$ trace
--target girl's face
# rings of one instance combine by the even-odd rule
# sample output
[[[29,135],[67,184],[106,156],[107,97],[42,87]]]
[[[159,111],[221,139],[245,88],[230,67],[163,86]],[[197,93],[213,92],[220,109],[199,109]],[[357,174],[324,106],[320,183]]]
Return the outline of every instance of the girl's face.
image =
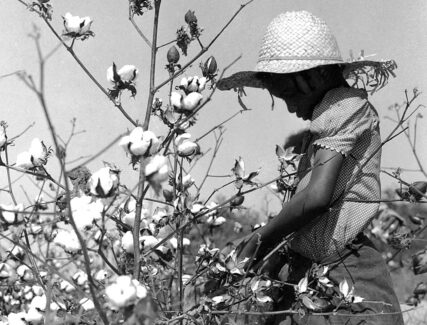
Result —
[[[320,102],[328,90],[332,88],[331,84],[325,76],[323,68],[317,68],[295,73],[283,74],[276,74],[272,73],[265,76],[265,85],[272,95],[276,97],[281,98],[285,101],[289,112],[294,113],[300,118],[305,119],[303,120],[311,119],[314,107]]]

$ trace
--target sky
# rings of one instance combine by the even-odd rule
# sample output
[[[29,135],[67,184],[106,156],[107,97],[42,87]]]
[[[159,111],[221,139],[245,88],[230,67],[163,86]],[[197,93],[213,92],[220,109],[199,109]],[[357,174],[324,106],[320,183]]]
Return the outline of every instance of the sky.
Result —
[[[203,57],[188,70],[186,76],[201,75],[198,63],[214,54],[220,70],[241,55],[241,59],[227,71],[226,75],[243,70],[252,70],[255,66],[262,37],[268,24],[278,13],[293,10],[307,10],[324,19],[336,36],[343,58],[348,58],[350,49],[357,54],[361,49],[367,54],[376,54],[375,59],[393,59],[398,63],[397,78],[390,80],[389,84],[370,99],[380,113],[383,139],[394,126],[385,116],[393,116],[388,106],[404,100],[404,90],[418,87],[421,92],[427,92],[426,60],[427,46],[426,27],[427,2],[423,0],[406,1],[328,0],[303,0],[293,1],[271,0],[255,0],[242,11]],[[105,88],[109,87],[106,77],[106,71],[113,61],[119,66],[133,63],[139,70],[136,99],[123,94],[122,103],[126,110],[133,118],[141,121],[144,117],[148,95],[149,61],[150,50],[138,35],[127,19],[127,1],[107,0],[53,0],[54,13],[52,24],[59,34],[63,29],[61,16],[68,12],[81,16],[90,16],[94,21],[91,27],[96,36],[83,42],[76,42],[74,49],[86,66]],[[67,157],[70,161],[82,156],[90,156],[117,136],[133,128],[83,72],[66,50],[60,48],[48,61],[46,67],[46,96],[49,109],[58,134],[67,139],[71,129],[71,119],[77,118],[76,130],[85,132],[73,137]],[[261,168],[258,180],[263,183],[276,177],[278,164],[275,154],[275,144],[282,144],[286,136],[308,125],[287,112],[284,102],[276,99],[275,110],[271,111],[271,98],[266,90],[246,89],[247,96],[243,100],[250,109],[226,124],[224,138],[211,172],[216,175],[228,175],[239,155],[243,158],[248,172]],[[33,40],[28,35],[36,25],[40,29],[42,49],[46,53],[57,46],[58,42],[42,20],[16,0],[1,0],[0,5],[0,63],[0,77],[22,69],[37,78],[39,74],[37,56]],[[9,136],[17,135],[34,121],[35,125],[16,141],[9,154],[12,162],[18,153],[28,149],[31,139],[37,137],[53,145],[41,108],[34,94],[15,76],[0,78],[0,120],[7,120]],[[203,31],[201,41],[207,45],[244,1],[216,0],[163,0],[160,14],[159,37],[158,43],[163,44],[175,39],[175,32],[184,22],[184,16],[188,9],[194,10]],[[199,115],[198,123],[188,131],[196,138],[241,109],[235,92],[218,92]],[[382,165],[388,167],[418,168],[405,138],[401,137],[384,146]],[[115,145],[88,166],[93,171],[103,167],[102,161],[113,162],[122,169],[122,181],[131,187],[138,174],[132,170],[122,149]],[[247,196],[245,205],[269,213],[277,211],[279,203],[266,189]],[[427,167],[427,115],[418,125],[417,151]],[[166,47],[159,49],[156,84],[166,79]],[[135,19],[145,35],[151,39],[153,11]],[[198,183],[201,179],[210,161],[209,152],[191,173]],[[229,179],[210,177],[201,196],[207,197],[211,192]],[[181,55],[182,65],[197,53],[200,47],[195,43],[191,43],[188,57]],[[214,147],[214,136],[208,136],[200,144],[204,152]],[[408,182],[422,179],[420,173],[407,172],[402,175]],[[395,187],[397,182],[383,175],[383,189]],[[165,131],[155,119],[149,128],[160,135]],[[53,158],[46,167],[56,176],[58,164]],[[26,190],[31,193],[35,191],[35,186],[21,179]],[[167,102],[167,89],[162,89],[156,96]],[[0,173],[0,186],[7,185],[3,169]],[[0,192],[0,202],[11,201],[4,192]],[[416,104],[427,103],[426,97],[423,93]],[[232,188],[224,193],[231,194]]]

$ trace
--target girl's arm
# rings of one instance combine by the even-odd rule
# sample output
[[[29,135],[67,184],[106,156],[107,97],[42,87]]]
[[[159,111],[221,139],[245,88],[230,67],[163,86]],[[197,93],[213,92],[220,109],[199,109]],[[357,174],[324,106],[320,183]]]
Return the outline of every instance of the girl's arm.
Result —
[[[287,235],[299,229],[327,210],[331,202],[344,157],[341,153],[328,149],[324,149],[319,147],[315,154],[314,161],[314,165],[309,183],[303,190],[294,195],[290,201],[286,204],[278,215],[271,220],[268,224],[257,231],[260,236],[261,244],[259,251],[262,256],[266,249],[274,245]],[[239,255],[241,258],[250,257],[253,255],[257,245],[258,236],[252,236],[248,243],[244,246]]]

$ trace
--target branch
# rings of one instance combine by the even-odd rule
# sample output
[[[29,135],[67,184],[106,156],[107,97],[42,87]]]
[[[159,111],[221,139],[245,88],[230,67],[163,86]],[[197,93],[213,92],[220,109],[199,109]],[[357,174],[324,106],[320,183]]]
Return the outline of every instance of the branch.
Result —
[[[151,42],[148,39],[143,33],[137,25],[135,21],[134,20],[134,16],[132,12],[132,5],[130,0],[129,2],[129,16],[128,16],[130,21],[136,30],[139,35],[145,42],[148,46],[148,47],[152,48]]]
[[[134,270],[133,274],[136,279],[139,279],[140,271],[140,261],[139,238],[140,225],[143,199],[149,187],[147,186],[144,190],[145,176],[145,168],[144,159],[140,158],[140,169],[138,186],[136,204],[136,209],[133,233],[134,249]],[[154,93],[151,91],[154,86],[156,62],[157,47],[157,35],[161,0],[154,0],[154,4],[155,10],[154,17],[153,36],[152,43],[150,77],[150,90],[143,127],[144,131],[148,129],[150,120]]]

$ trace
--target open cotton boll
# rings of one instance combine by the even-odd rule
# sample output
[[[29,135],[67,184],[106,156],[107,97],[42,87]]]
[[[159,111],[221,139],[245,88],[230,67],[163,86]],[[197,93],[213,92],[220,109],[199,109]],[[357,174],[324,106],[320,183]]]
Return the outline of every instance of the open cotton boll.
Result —
[[[53,241],[55,244],[61,247],[67,252],[71,253],[75,253],[79,251],[81,248],[80,243],[78,240],[77,235],[73,232],[66,230],[62,229],[60,230],[59,230]]]
[[[81,230],[85,230],[92,227],[94,220],[99,220],[102,218],[103,206],[102,202],[99,199],[94,201],[93,202],[91,197],[84,195],[80,197],[74,197],[70,202],[72,212],[74,220],[78,229]]]
[[[123,236],[121,240],[121,246],[124,251],[125,249],[125,252],[130,254],[134,254],[134,246],[133,235],[131,231],[127,231]]]
[[[32,300],[29,307],[32,308],[34,308],[43,311],[46,309],[47,300],[45,295],[41,295],[43,296],[35,296]]]
[[[173,249],[177,249],[178,245],[177,238],[174,237],[169,240],[169,242],[170,244]],[[190,240],[187,238],[183,238],[183,242],[182,243],[183,247],[191,245],[190,244]]]
[[[141,156],[149,154],[152,155],[158,152],[160,145],[160,141],[157,137],[153,132],[148,130],[144,131],[142,127],[136,127],[129,135],[122,138],[119,144],[126,152],[136,156]]]
[[[110,83],[115,84],[114,75],[114,71],[113,66],[111,66],[107,69],[107,73],[106,75],[107,79]]]
[[[20,312],[18,313],[9,313],[7,317],[9,323],[7,324],[12,325],[27,325],[26,321],[25,323],[26,313],[24,312]]]
[[[177,145],[177,152],[179,156],[184,157],[188,157],[192,155],[196,154],[200,152],[200,148],[198,144],[189,140],[192,136],[188,133],[184,133],[176,137],[175,142],[176,147]]]
[[[68,293],[73,292],[76,288],[69,282],[65,280],[61,280],[60,285],[60,290],[65,292]]]
[[[43,314],[38,310],[36,308],[32,307],[33,308],[29,308],[28,312],[26,313],[25,318],[26,321],[31,323],[32,324],[39,324],[43,322],[43,318],[44,318]]]
[[[82,298],[79,302],[80,306],[86,311],[95,309],[95,307],[93,301],[88,298]]]
[[[93,174],[91,176],[88,182],[91,194],[101,197],[107,197],[113,195],[119,184],[119,176],[120,170],[114,170],[108,166],[102,168]]]
[[[8,224],[21,223],[24,219],[24,214],[19,212],[24,212],[24,207],[22,203],[21,203],[17,205],[16,206],[12,204],[10,205],[6,205],[0,204],[0,214],[3,218]]]
[[[34,167],[34,166],[31,159],[31,155],[29,152],[25,151],[20,153],[17,156],[15,166],[19,168],[25,169],[29,169]]]
[[[171,105],[176,109],[181,109],[183,97],[184,96],[180,93],[176,92],[172,92],[170,98]]]
[[[168,162],[166,157],[159,155],[155,155],[149,162],[146,166],[145,169],[145,173],[147,177],[150,181],[161,182],[166,181],[168,178]]]
[[[127,275],[123,275],[116,278],[115,282],[106,287],[105,291],[105,295],[109,303],[113,309],[117,309],[125,307],[134,303],[139,299],[144,299],[147,295],[147,289],[136,280]]]
[[[153,236],[145,235],[147,236],[142,236],[139,238],[140,242],[144,245],[145,248],[151,248],[155,246],[159,243],[159,240]]]
[[[133,65],[125,65],[117,71],[117,73],[120,77],[123,82],[132,82],[137,79],[138,73],[138,69]]]
[[[183,98],[182,102],[181,109],[188,111],[192,111],[193,110],[199,105],[203,98],[203,97],[204,96],[197,92],[192,92]]]
[[[70,13],[66,13],[63,17],[63,21],[65,30],[68,33],[73,33],[77,35],[83,35],[89,32],[93,21],[90,17],[84,17],[74,16]]]
[[[39,166],[44,165],[48,162],[47,161],[49,154],[48,150],[44,143],[40,139],[36,138],[35,137],[32,141],[30,146],[29,153],[31,156],[31,160],[34,166]]]

